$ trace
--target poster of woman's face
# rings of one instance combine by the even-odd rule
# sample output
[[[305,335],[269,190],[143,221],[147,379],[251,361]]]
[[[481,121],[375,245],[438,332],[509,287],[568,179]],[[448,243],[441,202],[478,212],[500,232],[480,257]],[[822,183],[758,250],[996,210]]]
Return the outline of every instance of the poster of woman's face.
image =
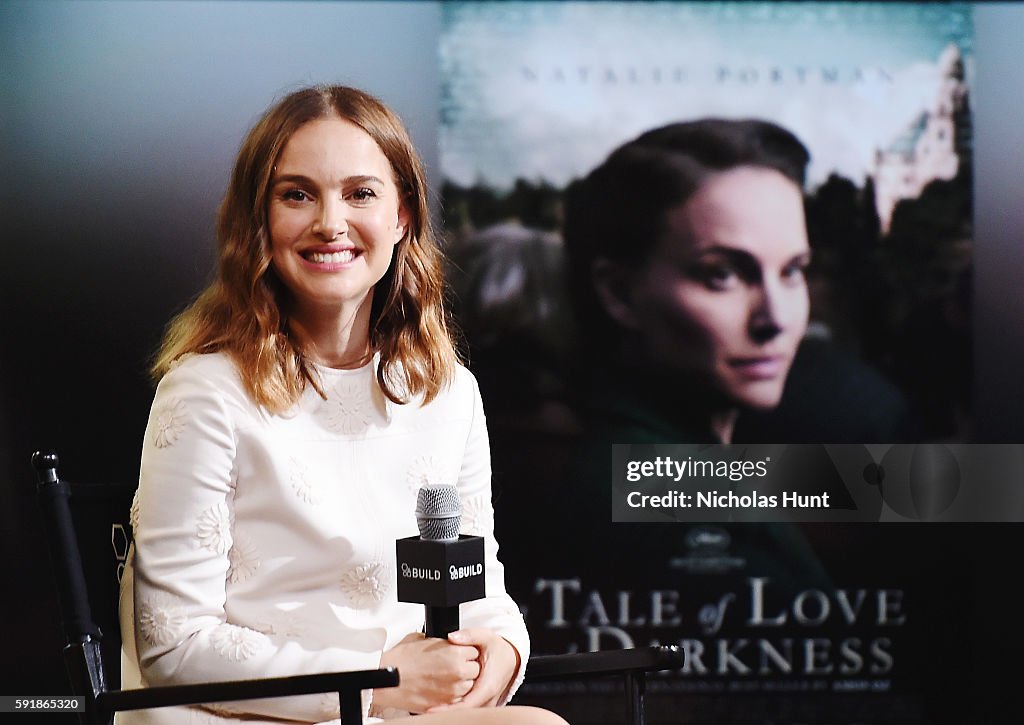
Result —
[[[867,377],[880,380],[907,413],[883,427],[852,423],[861,439],[965,440],[970,433],[972,215],[970,182],[973,164],[970,101],[974,56],[971,8],[965,5],[889,4],[680,3],[561,3],[453,4],[444,9],[441,45],[442,99],[441,146],[444,216],[456,263],[475,237],[499,223],[563,236],[565,191],[601,164],[616,148],[660,125],[711,118],[766,120],[791,131],[809,150],[800,219],[790,218],[775,237],[796,245],[780,269],[801,253],[800,238],[805,232],[810,254],[804,276],[809,310],[780,299],[783,326],[775,349],[714,348],[709,338],[676,340],[670,355],[704,356],[704,380],[748,408],[763,410],[782,400],[780,412],[770,419],[751,415],[737,424],[744,435],[795,441],[829,433],[827,421],[789,422],[807,415],[790,401],[825,394],[814,386],[818,347],[838,352]],[[641,349],[654,345],[668,355],[661,279],[648,278],[637,304],[648,306],[630,319]],[[553,304],[574,308],[576,317],[617,298],[627,309],[634,300],[603,290],[582,304],[572,291],[550,290]],[[583,359],[570,342],[586,347],[587,333],[572,325],[561,334],[567,359]],[[781,392],[796,341],[805,341],[787,396]],[[484,355],[503,327],[491,325],[488,340],[468,339]],[[623,249],[648,233],[643,218],[622,242]],[[487,308],[488,301],[469,295],[459,301],[466,311]],[[633,266],[654,273],[650,255]],[[592,275],[574,262],[567,275]],[[730,192],[735,205],[745,204],[738,186]],[[850,420],[859,416],[856,404],[847,406]],[[502,287],[506,307],[514,292]],[[850,434],[833,426],[833,436]]]

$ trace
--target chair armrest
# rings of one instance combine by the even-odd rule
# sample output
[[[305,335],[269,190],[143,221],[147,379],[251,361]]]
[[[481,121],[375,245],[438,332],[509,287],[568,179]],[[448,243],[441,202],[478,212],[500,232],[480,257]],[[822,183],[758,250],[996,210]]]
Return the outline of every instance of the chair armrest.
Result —
[[[676,644],[628,649],[554,655],[538,655],[530,658],[527,667],[526,682],[535,682],[561,678],[622,674],[633,672],[649,672],[681,668],[683,664],[683,651]]]
[[[367,689],[391,687],[399,685],[399,673],[395,667],[378,669],[301,675],[285,677],[145,688],[130,690],[111,691],[99,693],[96,699],[98,706],[109,711],[122,711],[181,705],[193,705],[232,700],[240,700],[343,691],[357,692]]]

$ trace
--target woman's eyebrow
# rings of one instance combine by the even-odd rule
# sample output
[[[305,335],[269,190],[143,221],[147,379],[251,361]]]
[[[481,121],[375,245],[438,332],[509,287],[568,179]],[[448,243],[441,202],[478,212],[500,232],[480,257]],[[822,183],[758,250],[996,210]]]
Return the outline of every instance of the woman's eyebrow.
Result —
[[[761,276],[760,264],[754,255],[744,250],[722,245],[715,245],[697,251],[691,259],[698,264],[708,264],[710,259],[724,260],[742,276],[747,279],[757,279]]]
[[[692,256],[696,259],[701,259],[707,256],[723,256],[734,262],[739,262],[748,261],[756,264],[757,260],[755,256],[746,250],[740,249],[726,245],[714,245],[712,246],[703,248],[696,250]],[[790,258],[789,263],[802,262],[809,262],[812,257],[812,250],[808,250],[795,254]]]
[[[301,174],[282,174],[274,176],[271,180],[271,183],[275,185],[283,183],[297,183],[303,185],[309,185],[313,183],[309,177]]]
[[[349,175],[339,180],[341,186],[350,186],[355,184],[374,183],[383,185],[384,181],[375,175],[367,174]],[[307,176],[302,174],[280,174],[272,178],[271,184],[288,183],[297,183],[307,185],[311,185],[315,184],[314,180]]]
[[[343,178],[341,181],[343,185],[348,185],[364,183],[371,183],[384,184],[383,180],[373,175],[353,175]]]
[[[712,246],[701,248],[695,251],[693,255],[694,259],[701,259],[710,256],[723,256],[733,262],[756,264],[756,259],[751,253],[745,250],[720,244],[717,244]]]

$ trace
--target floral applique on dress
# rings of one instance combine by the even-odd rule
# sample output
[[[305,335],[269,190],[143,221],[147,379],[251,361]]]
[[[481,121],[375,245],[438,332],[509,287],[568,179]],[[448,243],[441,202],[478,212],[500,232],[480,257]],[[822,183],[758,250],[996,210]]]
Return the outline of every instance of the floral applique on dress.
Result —
[[[184,608],[174,604],[162,598],[147,598],[141,602],[138,612],[137,621],[139,630],[144,640],[151,644],[160,646],[172,644],[178,640],[186,623],[187,619]]]
[[[167,448],[176,443],[185,427],[188,417],[188,409],[184,401],[176,398],[170,398],[161,405],[154,413],[154,443],[157,448]]]
[[[339,382],[332,390],[325,405],[327,426],[334,432],[351,435],[365,431],[370,426],[372,411],[372,402],[369,388],[366,380]]]
[[[486,536],[492,527],[493,510],[490,504],[489,497],[485,494],[479,494],[462,499],[461,533],[476,536]]]
[[[129,511],[129,523],[133,531],[133,535],[137,534],[139,529],[140,507],[140,489],[136,488]]]
[[[225,623],[217,626],[212,632],[210,638],[215,651],[223,657],[233,662],[240,662],[250,658],[265,646],[266,642],[265,636],[254,630],[246,627]]]
[[[232,545],[230,512],[226,504],[221,502],[205,510],[199,515],[196,527],[196,531],[199,542],[202,546],[220,555],[227,554]]]
[[[228,553],[229,567],[227,578],[232,583],[240,583],[252,576],[260,566],[260,561],[257,547],[251,539],[242,533],[233,537],[233,544]]]
[[[308,466],[300,459],[292,457],[289,462],[291,487],[299,499],[308,504],[317,504],[321,502],[323,497],[321,489],[316,485],[311,476]]]
[[[381,601],[390,588],[393,577],[384,563],[379,561],[365,563],[347,571],[342,575],[341,582],[342,589],[347,598],[357,607],[367,607]]]
[[[422,486],[455,483],[455,475],[448,471],[444,465],[432,456],[426,455],[415,459],[408,469],[406,479],[410,490],[415,494]]]

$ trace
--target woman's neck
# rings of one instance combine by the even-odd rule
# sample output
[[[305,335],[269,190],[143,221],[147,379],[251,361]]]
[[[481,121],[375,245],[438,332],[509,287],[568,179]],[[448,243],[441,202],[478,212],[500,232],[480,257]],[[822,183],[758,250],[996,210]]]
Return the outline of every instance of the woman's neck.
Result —
[[[369,329],[372,295],[368,295],[355,309],[333,310],[293,310],[289,319],[289,330],[306,357],[317,363],[331,368],[348,369],[360,367],[368,362],[372,353],[369,338]]]
[[[710,422],[711,431],[720,443],[727,444],[731,443],[733,434],[739,411],[734,408],[722,410],[711,413]]]

